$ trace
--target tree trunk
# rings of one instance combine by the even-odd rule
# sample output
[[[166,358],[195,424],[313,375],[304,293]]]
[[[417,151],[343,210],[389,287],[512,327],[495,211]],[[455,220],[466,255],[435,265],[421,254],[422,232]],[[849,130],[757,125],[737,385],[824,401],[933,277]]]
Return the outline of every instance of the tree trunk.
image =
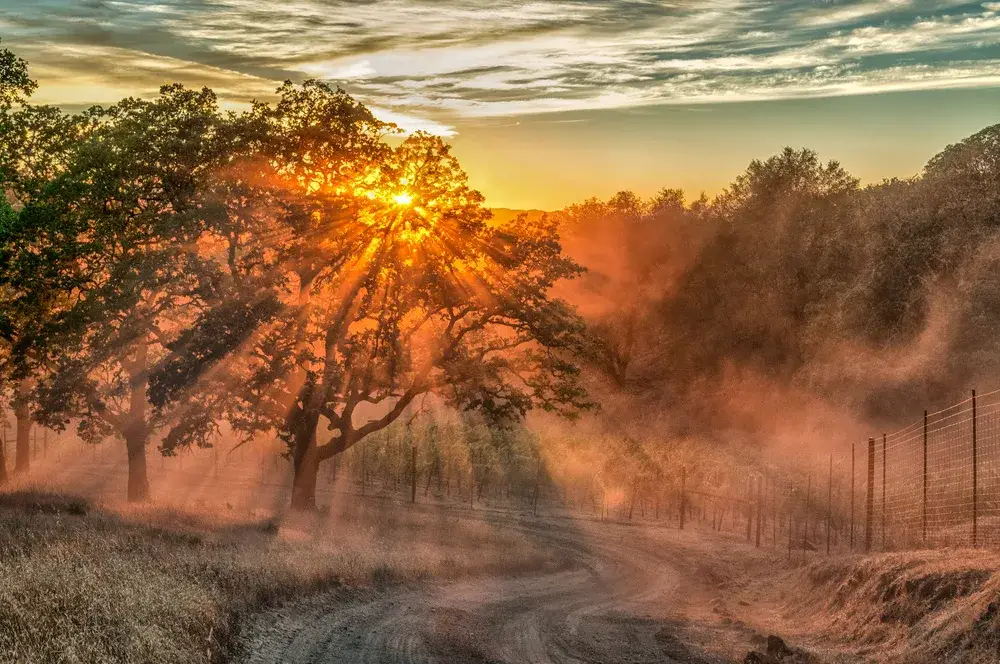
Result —
[[[132,502],[141,502],[149,499],[149,489],[146,458],[146,447],[149,435],[149,426],[146,420],[147,388],[148,384],[148,346],[141,341],[137,348],[135,360],[130,366],[130,384],[131,390],[127,425],[123,432],[126,444],[128,464],[127,501]]]
[[[149,498],[149,488],[147,470],[146,447],[146,436],[141,432],[126,434],[126,443],[128,462],[127,501],[132,502],[143,502]]]
[[[316,489],[320,460],[316,442],[316,432],[319,419],[318,412],[302,414],[300,423],[295,435],[292,454],[293,468],[293,485],[291,507],[296,510],[313,511],[317,509],[316,498]],[[362,472],[364,473],[364,463],[362,463]]]
[[[3,414],[2,424],[4,431],[0,432],[0,453],[0,485],[6,483],[8,471],[7,472],[6,449],[6,413]]]
[[[297,426],[294,434],[292,454],[293,470],[293,481],[291,507],[296,510],[313,511],[317,510],[316,497],[316,486],[321,459],[317,444],[317,429],[320,417],[318,408],[297,413]],[[365,455],[362,447],[362,486],[364,491],[365,476]],[[303,400],[309,405],[312,399]]]
[[[27,381],[23,380],[17,384],[15,399],[16,435],[15,464],[15,473],[24,473],[29,471],[31,455],[31,442],[30,438],[31,426],[30,412],[26,401],[30,387]]]
[[[316,497],[316,490],[319,465],[319,459],[314,446],[312,450],[301,458],[296,460],[294,471],[293,487],[291,503],[291,507],[296,510],[307,511],[313,511],[317,510]]]

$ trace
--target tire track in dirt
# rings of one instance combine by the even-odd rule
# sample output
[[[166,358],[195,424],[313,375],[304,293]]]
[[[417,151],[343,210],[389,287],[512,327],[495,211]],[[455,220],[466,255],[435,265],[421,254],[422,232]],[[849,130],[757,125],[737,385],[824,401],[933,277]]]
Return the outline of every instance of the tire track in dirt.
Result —
[[[703,573],[704,563],[691,549],[668,538],[647,538],[642,528],[558,519],[533,521],[497,520],[495,526],[515,529],[551,547],[558,547],[574,560],[568,570],[517,576],[492,577],[382,591],[334,592],[297,602],[260,616],[250,635],[247,664],[389,663],[394,664],[445,662],[472,664],[500,662],[521,664],[620,663],[714,664],[731,661],[741,647],[745,653],[749,635],[746,629],[722,620],[716,610],[721,592]]]

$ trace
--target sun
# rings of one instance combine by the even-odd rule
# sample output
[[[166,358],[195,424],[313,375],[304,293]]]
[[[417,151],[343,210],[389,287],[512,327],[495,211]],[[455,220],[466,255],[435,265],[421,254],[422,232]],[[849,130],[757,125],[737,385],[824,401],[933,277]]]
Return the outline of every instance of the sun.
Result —
[[[411,194],[405,192],[393,196],[393,199],[397,205],[402,206],[409,206],[412,202],[413,199]]]

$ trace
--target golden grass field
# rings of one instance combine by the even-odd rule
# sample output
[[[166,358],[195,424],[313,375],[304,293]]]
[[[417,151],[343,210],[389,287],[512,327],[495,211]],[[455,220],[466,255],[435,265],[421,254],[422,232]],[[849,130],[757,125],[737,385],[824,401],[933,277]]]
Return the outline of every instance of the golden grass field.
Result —
[[[7,662],[216,662],[229,660],[238,646],[239,629],[248,616],[282,600],[334,585],[361,586],[548,568],[563,564],[555,555],[510,529],[497,529],[475,514],[373,501],[344,501],[325,514],[286,517],[239,515],[225,509],[198,513],[153,505],[141,507],[91,505],[81,499],[26,490],[0,495],[0,648]]]

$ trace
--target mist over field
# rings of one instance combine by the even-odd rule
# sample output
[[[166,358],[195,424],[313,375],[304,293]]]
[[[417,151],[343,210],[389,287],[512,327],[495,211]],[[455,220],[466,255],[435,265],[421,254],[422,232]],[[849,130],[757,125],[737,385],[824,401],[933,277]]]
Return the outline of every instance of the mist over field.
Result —
[[[718,435],[730,429],[758,436],[761,445],[790,436],[823,444],[901,425],[917,418],[924,406],[951,404],[977,385],[992,389],[997,368],[994,337],[997,309],[989,275],[995,258],[998,188],[995,169],[999,129],[992,127],[940,151],[917,177],[864,186],[841,166],[810,151],[792,149],[755,161],[717,198],[686,200],[683,192],[667,189],[648,201],[626,191],[606,201],[591,199],[556,213],[568,252],[589,270],[563,291],[585,316],[600,350],[591,364],[609,395],[628,394],[624,412],[640,399],[645,407],[673,415],[667,424],[676,435]]]

